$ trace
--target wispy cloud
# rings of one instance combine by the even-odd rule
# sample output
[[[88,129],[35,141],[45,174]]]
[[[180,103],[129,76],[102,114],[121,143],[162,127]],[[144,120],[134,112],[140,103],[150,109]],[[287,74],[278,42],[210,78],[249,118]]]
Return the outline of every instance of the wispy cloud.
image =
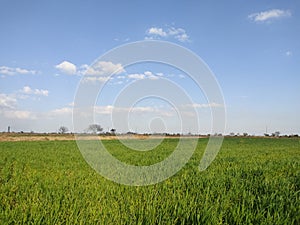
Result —
[[[65,107],[61,108],[55,109],[49,112],[49,116],[60,116],[67,115],[71,115],[73,111],[73,107]]]
[[[187,107],[198,108],[212,108],[225,107],[221,104],[212,102],[213,103],[202,103],[204,104],[195,103],[188,105],[187,106]]]
[[[290,11],[288,10],[275,9],[271,9],[271,10],[254,13],[253,13],[249,15],[248,16],[249,19],[256,22],[265,22],[269,21],[273,19],[277,19],[286,17],[290,17],[292,15]]]
[[[2,108],[6,108],[11,109],[15,108],[15,106],[17,102],[17,98],[15,96],[6,94],[1,94],[0,92],[0,109]]]
[[[14,119],[21,119],[25,120],[23,119],[29,120],[27,119],[33,120],[37,118],[35,114],[32,112],[24,110],[7,110],[0,112],[0,114],[2,114],[5,118]]]
[[[144,106],[126,107],[118,107],[111,105],[107,105],[105,106],[94,106],[94,110],[96,114],[103,115],[109,115],[113,113],[113,112],[120,113],[127,113],[142,114],[147,113],[154,114],[152,113],[158,114],[162,116],[166,116],[169,117],[174,115],[172,111],[165,109],[157,107],[148,106]]]
[[[181,42],[185,42],[189,41],[189,37],[184,29],[182,28],[168,27],[164,29],[165,28],[157,27],[151,27],[146,31],[146,35],[145,39],[154,39],[169,38],[173,38]]]
[[[16,68],[5,66],[0,66],[0,75],[7,76],[12,76],[20,74],[22,75],[27,74],[36,74],[37,72],[38,71],[32,70],[30,70],[22,68],[16,67]]]
[[[86,76],[85,78],[84,76],[83,82],[88,82],[95,83],[99,82],[102,83],[107,81],[111,78],[107,77],[91,76]]]

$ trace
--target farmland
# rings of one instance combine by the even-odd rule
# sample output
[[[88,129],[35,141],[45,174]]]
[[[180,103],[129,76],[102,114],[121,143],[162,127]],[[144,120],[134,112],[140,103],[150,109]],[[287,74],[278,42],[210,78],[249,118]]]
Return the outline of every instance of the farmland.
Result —
[[[137,187],[118,184],[103,178],[86,163],[77,147],[76,142],[72,140],[48,141],[34,141],[0,142],[0,224],[156,224],[300,224],[300,139],[296,138],[225,138],[222,148],[217,157],[206,171],[199,173],[198,166],[208,140],[204,138],[198,140],[198,147],[190,160],[180,172],[163,182],[154,185]],[[179,140],[173,138],[164,140],[156,149],[148,152],[137,152],[131,151],[125,147],[117,140],[103,140],[104,144],[114,156],[127,163],[138,165],[150,165],[163,159],[171,154]]]

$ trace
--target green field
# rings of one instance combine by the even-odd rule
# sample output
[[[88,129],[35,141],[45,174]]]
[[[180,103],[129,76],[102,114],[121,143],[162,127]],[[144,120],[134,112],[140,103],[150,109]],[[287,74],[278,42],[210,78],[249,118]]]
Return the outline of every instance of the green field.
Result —
[[[107,180],[95,172],[83,159],[75,141],[0,142],[0,224],[273,224],[300,224],[300,139],[278,138],[225,138],[222,148],[218,156],[206,171],[199,173],[198,166],[208,139],[199,139],[198,147],[188,164],[178,173],[166,181],[154,185],[138,187],[121,185]],[[157,149],[147,152],[133,152],[127,149],[116,140],[103,141],[113,155],[124,161],[133,164],[149,165],[162,160],[171,153],[178,140],[174,139],[166,139]]]

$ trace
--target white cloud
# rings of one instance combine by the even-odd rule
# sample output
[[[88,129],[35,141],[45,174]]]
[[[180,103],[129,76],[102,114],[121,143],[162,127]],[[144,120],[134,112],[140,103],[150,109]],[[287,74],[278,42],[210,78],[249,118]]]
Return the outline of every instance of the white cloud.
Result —
[[[73,63],[66,61],[64,61],[59,64],[54,67],[59,70],[63,73],[71,75],[75,75],[77,73],[77,69],[76,65],[73,64]]]
[[[129,113],[127,114],[134,113],[138,114],[151,113],[155,113],[164,116],[173,116],[173,112],[168,110],[161,109],[157,107],[144,106],[126,107],[117,107],[110,105],[106,105],[108,106],[94,106],[94,112],[97,114],[105,115],[109,115],[113,113],[114,110],[114,112]]]
[[[168,33],[170,36],[174,36],[174,38],[182,42],[185,42],[189,40],[189,36],[187,35],[185,30],[181,28],[177,28],[171,27],[170,29],[169,27]]]
[[[248,18],[256,22],[261,22],[268,21],[272,19],[287,17],[289,17],[291,16],[291,12],[288,10],[272,9],[273,10],[264,11],[256,13],[255,13],[248,15]]]
[[[145,75],[143,74],[139,74],[135,73],[137,74],[130,74],[129,73],[128,78],[133,79],[135,79],[140,80],[145,78]]]
[[[30,94],[32,90],[29,86],[24,86],[22,92],[28,94]]]
[[[84,64],[80,66],[76,66],[76,65],[72,63],[67,61],[63,61],[63,62],[55,66],[55,68],[66,74],[73,75],[84,75],[83,82],[104,82],[110,79],[110,75],[115,74],[119,74],[125,72],[125,70],[121,64],[119,63],[115,64],[109,61],[99,61],[94,64],[90,66],[86,64]]]
[[[98,76],[109,76],[112,74],[119,74],[126,71],[125,70],[120,63],[116,64],[113,63],[108,61],[100,61],[89,67],[86,67],[85,72],[84,70],[85,75]]]
[[[84,74],[84,78],[83,81],[86,82],[105,82],[113,78],[109,77],[114,74],[120,74],[126,71],[120,63],[115,64],[109,61],[99,61],[91,66],[86,65],[82,65],[81,68],[80,74]]]
[[[292,56],[293,52],[292,54],[292,51],[286,51],[285,54],[287,56]]]
[[[5,94],[1,94],[0,92],[0,108],[10,108],[10,109],[14,108],[17,102],[17,100],[14,96]]]
[[[9,119],[36,119],[36,115],[33,113],[29,111],[17,110],[7,110],[0,113],[4,115],[3,116]]]
[[[0,66],[0,74],[3,75],[13,76],[19,74],[23,75],[28,74],[36,74],[37,72],[33,70],[29,70],[21,68],[16,68],[4,66]]]
[[[91,83],[100,82],[105,82],[109,80],[111,78],[107,77],[103,77],[99,76],[101,77],[93,76],[86,76],[85,78],[84,76],[83,82],[93,82]]]
[[[150,30],[149,28],[147,33],[150,35],[155,35],[163,37],[166,37],[167,35],[167,33],[161,28],[155,27],[151,27]]]
[[[189,41],[189,37],[186,32],[183,28],[179,28],[171,27],[165,29],[158,27],[150,27],[146,32],[147,35],[149,35],[145,37],[145,39],[166,38],[173,38],[181,42],[184,42]]]
[[[94,112],[98,114],[102,114],[106,115],[111,114],[115,107],[111,105],[106,105],[108,106],[94,106]]]
[[[150,71],[145,71],[144,74],[149,77],[150,76],[154,76],[152,72]]]
[[[145,71],[144,73],[140,73],[130,74],[129,73],[128,78],[133,79],[140,80],[145,79],[149,79],[153,80],[158,79],[163,76],[163,73],[160,73],[154,74],[150,71]]]
[[[223,107],[223,105],[221,104],[215,103],[214,102],[205,104],[194,103],[190,105],[188,105],[189,107],[198,108],[210,108]]]
[[[49,91],[47,90],[39,89],[35,89],[34,92],[35,95],[48,96],[49,95]]]
[[[73,108],[71,107],[65,107],[57,109],[51,111],[50,114],[51,116],[66,115],[71,115],[73,110]]]
[[[32,95],[48,96],[49,95],[49,91],[48,90],[40,89],[32,89],[32,88],[28,86],[24,86],[22,90],[20,90],[20,92],[25,94]]]

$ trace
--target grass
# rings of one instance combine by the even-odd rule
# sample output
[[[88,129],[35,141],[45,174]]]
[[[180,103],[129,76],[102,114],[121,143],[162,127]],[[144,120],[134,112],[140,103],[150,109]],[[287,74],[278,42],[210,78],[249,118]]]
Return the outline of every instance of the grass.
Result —
[[[83,159],[74,141],[0,142],[0,224],[300,224],[300,139],[225,138],[221,151],[215,160],[205,172],[198,172],[198,166],[208,139],[199,139],[198,147],[188,164],[178,173],[169,179],[161,183],[143,187],[136,187],[120,185],[107,180],[91,169]],[[116,140],[103,141],[113,155],[129,163],[140,165],[148,165],[162,160],[171,153],[178,140],[174,139],[166,139],[157,149],[147,152],[136,152],[128,150]]]

